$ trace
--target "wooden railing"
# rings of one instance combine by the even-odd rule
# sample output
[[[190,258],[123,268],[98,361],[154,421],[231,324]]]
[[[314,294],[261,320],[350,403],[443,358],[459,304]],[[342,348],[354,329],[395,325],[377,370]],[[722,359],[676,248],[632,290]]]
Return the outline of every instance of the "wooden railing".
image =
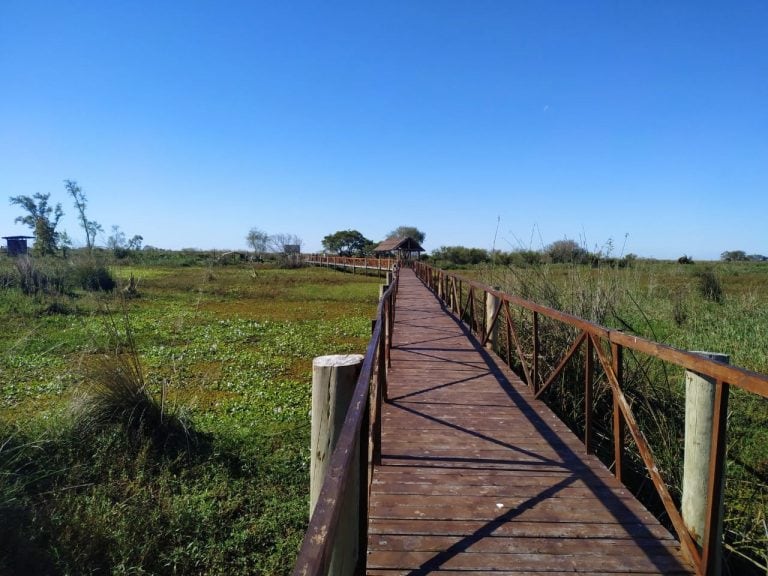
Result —
[[[381,461],[381,406],[386,397],[387,372],[392,339],[399,274],[396,266],[393,270],[393,280],[380,299],[372,334],[344,423],[331,457],[320,493],[300,550],[293,572],[294,576],[317,576],[327,574],[333,554],[349,555],[349,551],[336,549],[337,535],[342,504],[348,491],[358,486],[359,537],[357,544],[358,555],[356,573],[365,573],[367,543],[368,501],[372,477],[372,466]],[[359,469],[352,465],[359,460]]]
[[[363,269],[385,271],[391,270],[397,263],[397,259],[393,258],[361,257],[353,257],[335,256],[323,254],[306,254],[302,256],[302,260],[307,264],[332,267],[344,267],[352,269]]]
[[[601,367],[609,384],[612,397],[613,446],[615,463],[615,476],[621,481],[627,430],[629,432],[681,544],[699,574],[715,574],[717,528],[721,512],[719,498],[724,483],[725,435],[729,393],[731,385],[762,397],[768,397],[768,376],[704,358],[699,355],[604,327],[574,316],[494,289],[417,261],[414,267],[420,278],[474,334],[484,345],[500,327],[505,330],[507,364],[517,361],[532,392],[538,397],[556,381],[579,350],[584,347],[584,442],[587,452],[593,452],[593,388],[596,369]],[[700,547],[686,525],[654,458],[650,445],[640,428],[624,390],[623,355],[626,350],[649,356],[710,378],[715,382],[715,403],[704,533]],[[545,375],[540,373],[540,321],[542,316],[575,329],[575,338],[550,373]],[[530,340],[533,350],[523,351],[522,337],[515,325],[511,307],[530,313]],[[499,305],[488,310],[489,293]]]

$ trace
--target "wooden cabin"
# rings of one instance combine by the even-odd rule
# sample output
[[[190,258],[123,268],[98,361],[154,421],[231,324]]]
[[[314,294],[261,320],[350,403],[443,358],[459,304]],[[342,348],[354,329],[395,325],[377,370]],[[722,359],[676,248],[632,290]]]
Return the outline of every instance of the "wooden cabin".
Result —
[[[26,255],[28,252],[27,240],[33,238],[33,236],[9,236],[5,237],[2,237],[6,242],[8,256],[15,256]]]

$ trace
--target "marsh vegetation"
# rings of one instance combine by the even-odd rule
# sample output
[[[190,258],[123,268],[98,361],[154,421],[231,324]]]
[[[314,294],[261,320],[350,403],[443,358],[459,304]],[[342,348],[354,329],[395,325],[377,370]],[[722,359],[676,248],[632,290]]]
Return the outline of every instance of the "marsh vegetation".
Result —
[[[95,275],[75,273],[76,263],[38,258],[24,264],[36,289],[24,289],[16,260],[0,259],[0,314],[3,318],[0,351],[0,574],[284,574],[290,570],[307,522],[311,358],[322,354],[364,351],[377,298],[377,279],[318,269],[283,270],[249,264],[223,266],[211,261],[202,267],[185,258],[183,265],[103,265],[116,285],[108,292],[79,281]]]

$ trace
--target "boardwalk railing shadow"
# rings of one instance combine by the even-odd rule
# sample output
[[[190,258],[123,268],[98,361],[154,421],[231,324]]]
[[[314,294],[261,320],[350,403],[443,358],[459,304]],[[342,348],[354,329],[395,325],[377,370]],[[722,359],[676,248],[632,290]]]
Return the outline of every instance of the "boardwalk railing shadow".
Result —
[[[660,572],[667,573],[677,571],[687,573],[689,568],[665,547],[648,547],[647,543],[657,541],[657,533],[645,526],[649,516],[640,516],[614,493],[616,486],[608,484],[593,471],[594,462],[587,462],[590,457],[571,448],[562,438],[562,429],[556,430],[538,413],[543,409],[530,393],[522,391],[511,382],[510,377],[517,378],[479,343],[466,325],[451,317],[469,345],[461,348],[461,352],[471,351],[482,360],[482,367],[476,363],[457,362],[484,372],[405,394],[390,397],[389,402],[392,406],[435,424],[486,442],[509,452],[511,456],[502,458],[462,457],[399,454],[388,451],[382,455],[388,466],[397,466],[396,462],[419,462],[420,467],[456,470],[469,464],[472,470],[514,470],[516,466],[541,467],[562,472],[566,475],[559,481],[522,501],[479,527],[472,533],[457,540],[444,550],[438,552],[409,574],[419,575],[438,570],[456,556],[469,550],[484,538],[491,537],[499,527],[557,496],[563,490],[578,481],[583,482],[618,523],[635,527],[629,537],[641,544],[647,558]],[[511,401],[540,433],[557,457],[551,458],[480,431],[470,429],[433,415],[419,409],[415,399],[434,391],[469,382],[485,376],[492,376]],[[437,351],[449,354],[458,349],[434,347],[436,343],[446,338],[426,339],[395,347],[397,351],[425,355]],[[425,406],[434,407],[436,402],[425,399]],[[462,405],[452,404],[452,410],[460,410]],[[514,459],[514,454],[526,456],[523,460]]]

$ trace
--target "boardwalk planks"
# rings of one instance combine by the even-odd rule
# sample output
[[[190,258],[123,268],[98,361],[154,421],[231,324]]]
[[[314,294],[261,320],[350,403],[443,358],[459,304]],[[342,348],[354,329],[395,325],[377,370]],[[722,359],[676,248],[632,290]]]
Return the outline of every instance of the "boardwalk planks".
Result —
[[[375,469],[371,491],[368,554],[368,574],[386,576],[402,575],[489,573],[504,575],[578,573],[690,574],[693,570],[680,554],[678,543],[595,457],[587,455],[583,445],[541,402],[537,401],[517,377],[478,345],[408,269],[401,272],[389,385],[390,402],[383,409],[382,464]]]

